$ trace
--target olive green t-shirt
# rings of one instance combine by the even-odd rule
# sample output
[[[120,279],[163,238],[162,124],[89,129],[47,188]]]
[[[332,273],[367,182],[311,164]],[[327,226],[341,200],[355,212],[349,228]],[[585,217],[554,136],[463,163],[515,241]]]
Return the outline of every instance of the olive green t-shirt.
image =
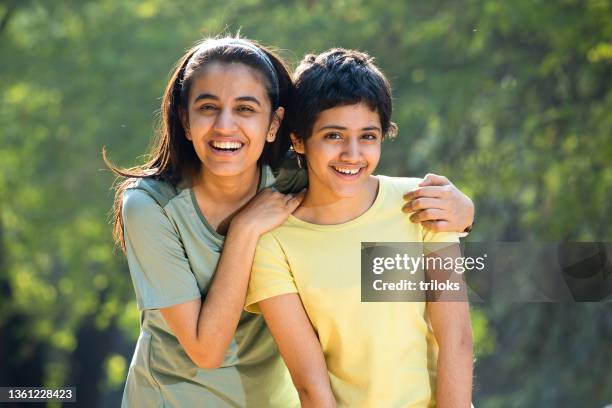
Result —
[[[124,193],[122,209],[127,258],[141,316],[141,330],[125,385],[122,407],[298,407],[299,400],[286,367],[261,316],[243,312],[236,332],[220,369],[202,369],[193,363],[162,317],[158,309],[205,297],[223,247],[224,238],[207,223],[198,206],[188,181],[176,187],[168,183],[150,178],[143,178],[135,181]],[[270,186],[282,192],[297,191],[305,186],[305,172],[283,167],[274,174],[268,166],[262,166],[259,189]]]

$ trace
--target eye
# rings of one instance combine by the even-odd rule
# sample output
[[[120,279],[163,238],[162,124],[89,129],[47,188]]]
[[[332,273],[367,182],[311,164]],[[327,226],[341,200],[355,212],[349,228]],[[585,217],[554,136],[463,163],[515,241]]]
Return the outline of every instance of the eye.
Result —
[[[212,104],[204,104],[198,108],[198,110],[208,112],[213,111],[217,109],[217,106],[216,106]]]
[[[254,113],[255,111],[255,109],[248,105],[241,105],[237,107],[237,111],[243,113]]]
[[[342,138],[342,136],[340,133],[334,132],[329,132],[324,135],[324,138],[327,139],[334,140],[338,140]]]
[[[362,139],[369,140],[373,141],[377,139],[377,136],[378,135],[369,133],[370,134],[366,134],[362,135]]]

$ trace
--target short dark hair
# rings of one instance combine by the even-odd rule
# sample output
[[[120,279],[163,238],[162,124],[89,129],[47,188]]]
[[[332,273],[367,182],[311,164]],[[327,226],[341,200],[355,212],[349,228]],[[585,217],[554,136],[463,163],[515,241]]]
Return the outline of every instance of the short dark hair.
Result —
[[[294,80],[295,87],[294,110],[295,114],[292,118],[291,129],[299,139],[304,141],[311,136],[314,124],[322,111],[340,106],[364,103],[379,114],[383,136],[394,137],[398,127],[391,121],[392,105],[392,98],[391,87],[388,80],[376,65],[368,54],[358,51],[339,48],[334,48],[317,55],[310,54],[305,56],[295,71]]]

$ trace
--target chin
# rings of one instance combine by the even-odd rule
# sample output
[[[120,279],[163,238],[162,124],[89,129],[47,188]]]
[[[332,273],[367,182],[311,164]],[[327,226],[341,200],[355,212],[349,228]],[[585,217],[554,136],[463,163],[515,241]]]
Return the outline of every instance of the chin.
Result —
[[[227,177],[238,176],[250,170],[250,166],[245,166],[244,163],[205,163],[207,170],[214,175],[220,177]]]

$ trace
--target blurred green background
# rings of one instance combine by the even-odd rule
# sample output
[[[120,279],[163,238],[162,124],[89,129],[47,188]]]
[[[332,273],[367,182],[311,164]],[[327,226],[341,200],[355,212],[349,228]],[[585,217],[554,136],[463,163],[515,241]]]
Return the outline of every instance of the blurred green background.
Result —
[[[0,11],[0,386],[77,386],[79,406],[118,407],[127,370],[139,330],[138,314],[125,258],[113,249],[109,220],[114,176],[104,169],[100,151],[105,144],[115,162],[124,166],[139,164],[149,144],[155,117],[171,66],[193,42],[204,36],[235,32],[277,47],[294,65],[305,52],[317,52],[337,45],[371,52],[392,82],[395,94],[395,120],[400,126],[399,138],[385,147],[380,173],[421,177],[427,172],[443,173],[475,200],[478,225],[469,240],[526,241],[592,240],[612,241],[612,7],[610,0],[558,1],[515,0],[405,1],[378,0],[296,1],[249,0],[237,3],[186,0],[176,1],[83,1],[3,0]],[[475,401],[476,407],[599,407],[612,402],[612,308],[609,304],[496,304],[474,305],[472,315],[476,342]]]

